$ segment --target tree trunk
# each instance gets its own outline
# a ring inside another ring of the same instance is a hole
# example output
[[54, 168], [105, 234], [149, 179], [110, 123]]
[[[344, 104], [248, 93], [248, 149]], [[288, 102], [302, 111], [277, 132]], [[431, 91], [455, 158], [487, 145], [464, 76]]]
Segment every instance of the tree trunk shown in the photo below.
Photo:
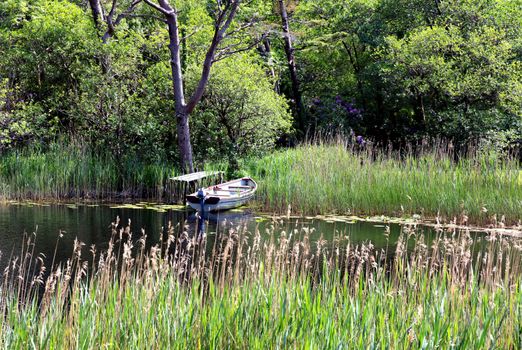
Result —
[[100, 0], [89, 0], [90, 7], [92, 12], [94, 22], [97, 29], [99, 29], [100, 21], [104, 21], [104, 17], [102, 8], [100, 2]]
[[6, 82], [5, 104], [4, 108], [6, 112], [11, 112], [13, 108], [14, 93], [15, 79], [15, 73], [12, 71], [8, 74], [8, 78]]
[[353, 42], [351, 46], [345, 41], [341, 41], [348, 55], [351, 64], [354, 71], [357, 82], [357, 89], [359, 94], [359, 98], [361, 102], [363, 109], [366, 110], [367, 108], [366, 99], [363, 88], [363, 83], [361, 77], [361, 73], [363, 69], [360, 62], [359, 57], [357, 53], [357, 48]]
[[182, 168], [183, 172], [188, 173], [194, 172], [192, 152], [192, 148], [190, 140], [189, 115], [184, 108], [180, 111], [176, 111], [176, 126], [178, 142], [179, 152], [180, 150]]
[[[181, 166], [184, 172], [194, 172], [192, 149], [190, 139], [189, 116], [201, 99], [209, 79], [211, 68], [219, 45], [225, 36], [240, 6], [241, 0], [230, 1], [223, 3], [219, 2], [216, 21], [214, 25], [214, 36], [205, 56], [201, 76], [194, 92], [187, 104], [185, 100], [182, 61], [178, 17], [178, 11], [170, 5], [169, 0], [157, 0], [159, 1], [143, 0], [147, 5], [163, 14], [168, 27], [170, 59], [174, 97], [175, 114], [178, 144], [180, 154]], [[111, 10], [107, 16], [107, 21], [108, 28], [107, 35], [112, 36], [114, 32], [114, 27], [124, 18], [131, 13], [140, 1], [134, 0], [125, 13], [121, 13], [113, 22], [117, 1], [113, 1]], [[94, 11], [95, 3], [99, 4], [99, 0], [89, 0]]]
[[279, 94], [280, 93], [279, 82], [274, 69], [273, 66], [273, 61], [270, 42], [268, 38], [266, 38], [258, 45], [258, 50], [260, 54], [263, 58], [267, 64], [269, 72], [270, 75], [273, 81], [274, 87], [274, 91]]
[[282, 26], [284, 37], [284, 45], [292, 86], [292, 90], [295, 103], [295, 109], [297, 117], [297, 124], [298, 128], [304, 131], [305, 124], [303, 119], [302, 110], [302, 104], [299, 83], [297, 72], [297, 67], [296, 67], [294, 51], [289, 25], [288, 17], [284, 0], [278, 0], [280, 9], [280, 13], [282, 22]]
[[187, 30], [183, 29], [181, 31], [182, 38], [181, 39], [181, 64], [182, 72], [184, 75], [186, 71], [187, 61], [187, 54], [188, 50], [187, 49], [186, 31]]
[[190, 111], [186, 108], [184, 91], [183, 76], [180, 49], [180, 43], [179, 28], [177, 15], [176, 13], [166, 16], [169, 32], [169, 45], [171, 69], [172, 74], [175, 103], [176, 131], [177, 129], [178, 146], [180, 154], [181, 166], [184, 172], [194, 172], [192, 149], [190, 139], [189, 117]]

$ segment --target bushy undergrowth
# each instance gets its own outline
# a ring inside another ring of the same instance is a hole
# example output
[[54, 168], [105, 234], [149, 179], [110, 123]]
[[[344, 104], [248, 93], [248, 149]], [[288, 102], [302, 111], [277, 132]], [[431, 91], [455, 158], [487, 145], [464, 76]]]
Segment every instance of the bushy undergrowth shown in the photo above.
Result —
[[348, 144], [338, 143], [305, 145], [278, 152], [250, 164], [252, 174], [259, 182], [259, 197], [267, 209], [286, 212], [289, 206], [293, 212], [309, 214], [329, 213], [369, 215], [421, 215], [433, 218], [437, 216], [449, 221], [456, 217], [461, 222], [485, 223], [507, 221], [515, 224], [521, 219], [522, 207], [522, 169], [517, 160], [492, 158], [485, 155], [474, 155], [454, 161], [452, 155], [442, 148], [432, 148], [414, 156], [411, 152], [393, 153], [370, 147], [359, 150]]
[[82, 260], [81, 242], [75, 245], [73, 259], [54, 269], [46, 279], [41, 259], [34, 260], [29, 254], [10, 263], [3, 276], [1, 295], [0, 345], [4, 348], [170, 348], [259, 348], [319, 348], [323, 349], [354, 348], [520, 348], [522, 344], [522, 316], [521, 241], [494, 235], [477, 242], [465, 231], [459, 232], [438, 230], [435, 239], [429, 241], [414, 227], [405, 227], [399, 240], [390, 251], [378, 251], [369, 243], [354, 246], [343, 235], [331, 242], [310, 243], [307, 228], [300, 228], [284, 233], [275, 222], [270, 241], [262, 241], [259, 232], [249, 233], [239, 229], [212, 239], [178, 235], [170, 228], [164, 242], [146, 251], [144, 237], [133, 241], [129, 230], [115, 223], [108, 251], [101, 253], [93, 267]]

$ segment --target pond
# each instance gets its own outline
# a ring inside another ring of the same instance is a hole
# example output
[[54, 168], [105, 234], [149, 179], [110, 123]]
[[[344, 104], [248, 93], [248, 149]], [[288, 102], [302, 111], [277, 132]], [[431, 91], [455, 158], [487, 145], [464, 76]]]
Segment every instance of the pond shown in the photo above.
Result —
[[[147, 236], [147, 247], [158, 243], [170, 221], [176, 233], [186, 231], [190, 235], [196, 234], [199, 221], [195, 212], [176, 206], [142, 203], [135, 205], [49, 204], [51, 205], [22, 203], [0, 206], [0, 267], [2, 271], [11, 257], [20, 255], [27, 237], [34, 235], [35, 249], [33, 256], [42, 253], [47, 261], [63, 262], [71, 256], [75, 239], [85, 243], [83, 256], [87, 256], [91, 245], [99, 251], [106, 249], [111, 236], [111, 225], [118, 217], [123, 225], [130, 222], [133, 237], [139, 237], [143, 229]], [[353, 244], [371, 241], [376, 249], [393, 249], [401, 231], [401, 227], [398, 223], [388, 224], [367, 222], [344, 218], [324, 217], [284, 217], [265, 214], [258, 214], [247, 208], [235, 210], [208, 215], [204, 230], [209, 240], [224, 234], [234, 228], [241, 227], [252, 233], [258, 229], [263, 239], [278, 239], [270, 235], [294, 232], [295, 237], [303, 233], [302, 227], [309, 228], [309, 238], [312, 243], [320, 239], [331, 243], [335, 237], [347, 236]], [[433, 228], [421, 227], [418, 231], [430, 236], [434, 234]], [[390, 231], [385, 234], [387, 225]]]

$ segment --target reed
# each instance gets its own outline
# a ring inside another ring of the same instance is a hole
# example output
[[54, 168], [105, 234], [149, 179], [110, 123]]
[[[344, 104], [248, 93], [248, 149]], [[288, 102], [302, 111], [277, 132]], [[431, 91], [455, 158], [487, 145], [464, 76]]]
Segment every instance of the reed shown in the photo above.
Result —
[[[361, 150], [341, 140], [333, 142], [317, 142], [275, 152], [265, 157], [243, 161], [241, 173], [255, 178], [259, 182], [258, 201], [264, 210], [285, 213], [290, 209], [295, 213], [307, 215], [315, 214], [412, 216], [418, 214], [422, 218], [439, 218], [447, 222], [502, 225], [518, 224], [522, 218], [522, 170], [516, 158], [503, 158], [475, 152], [454, 162], [452, 152], [440, 145], [416, 152], [408, 150], [399, 153], [369, 146]], [[84, 145], [74, 142], [67, 145], [60, 143], [52, 144], [45, 152], [34, 148], [10, 152], [0, 157], [0, 200], [91, 198], [114, 199], [133, 197], [161, 199], [169, 195], [168, 178], [176, 174], [176, 168], [165, 163], [145, 163], [131, 156], [117, 158], [108, 153], [96, 153]], [[215, 164], [214, 168], [226, 171], [226, 164]]]
[[107, 152], [97, 152], [80, 142], [54, 143], [44, 150], [34, 147], [12, 151], [0, 157], [0, 199], [31, 200], [79, 198], [94, 198], [113, 199], [123, 197], [148, 197], [161, 198], [164, 194], [166, 179], [176, 173], [176, 168], [160, 163], [145, 163], [130, 155], [118, 158]]
[[478, 153], [454, 161], [451, 153], [443, 147], [432, 147], [415, 153], [411, 151], [393, 152], [367, 146], [364, 150], [357, 150], [353, 145], [339, 142], [305, 144], [292, 149], [283, 150], [249, 163], [250, 172], [259, 182], [259, 197], [265, 210], [287, 213], [289, 206], [293, 212], [307, 215], [330, 213], [359, 215], [420, 216], [426, 218], [438, 217], [447, 221], [457, 221], [463, 224], [470, 222], [481, 224], [516, 224], [522, 217], [522, 168], [515, 158], [502, 159]]
[[22, 259], [13, 259], [4, 272], [1, 293], [0, 345], [4, 348], [171, 348], [175, 349], [198, 348], [405, 348], [520, 348], [522, 344], [522, 240], [493, 235], [478, 241], [465, 232], [445, 231], [438, 227], [436, 237], [429, 241], [413, 226], [405, 226], [401, 237], [390, 251], [376, 251], [370, 242], [360, 245], [351, 244], [349, 238], [341, 235], [331, 242], [319, 241], [311, 245], [306, 228], [287, 228], [286, 232], [274, 221], [270, 241], [262, 241], [259, 232], [245, 232], [241, 227], [217, 238], [192, 236], [185, 232], [177, 236], [171, 226], [163, 241], [149, 250], [145, 249], [146, 236], [132, 239], [131, 230], [115, 222], [113, 226], [113, 237], [106, 252], [90, 252], [98, 257], [91, 264], [84, 261], [86, 248], [79, 242], [75, 242], [73, 258], [53, 269], [46, 279], [41, 257], [31, 258], [32, 246], [29, 241]]

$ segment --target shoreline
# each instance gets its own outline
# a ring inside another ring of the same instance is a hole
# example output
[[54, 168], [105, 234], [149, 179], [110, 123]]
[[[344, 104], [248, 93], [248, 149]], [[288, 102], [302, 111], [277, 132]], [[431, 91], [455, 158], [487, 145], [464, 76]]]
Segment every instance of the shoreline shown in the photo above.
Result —
[[441, 221], [437, 222], [437, 218], [423, 218], [425, 219], [403, 216], [405, 217], [391, 217], [383, 215], [379, 216], [335, 215], [330, 214], [313, 216], [291, 215], [274, 215], [273, 213], [261, 212], [259, 215], [271, 216], [276, 218], [316, 219], [323, 220], [327, 222], [338, 222], [349, 223], [364, 222], [380, 224], [393, 224], [419, 226], [445, 230], [467, 230], [471, 232], [481, 232], [491, 234], [500, 234], [518, 238], [522, 238], [522, 221], [514, 225], [501, 225], [495, 226], [491, 224], [486, 226], [477, 225], [473, 223], [469, 224], [460, 224], [453, 222], [447, 222]]

